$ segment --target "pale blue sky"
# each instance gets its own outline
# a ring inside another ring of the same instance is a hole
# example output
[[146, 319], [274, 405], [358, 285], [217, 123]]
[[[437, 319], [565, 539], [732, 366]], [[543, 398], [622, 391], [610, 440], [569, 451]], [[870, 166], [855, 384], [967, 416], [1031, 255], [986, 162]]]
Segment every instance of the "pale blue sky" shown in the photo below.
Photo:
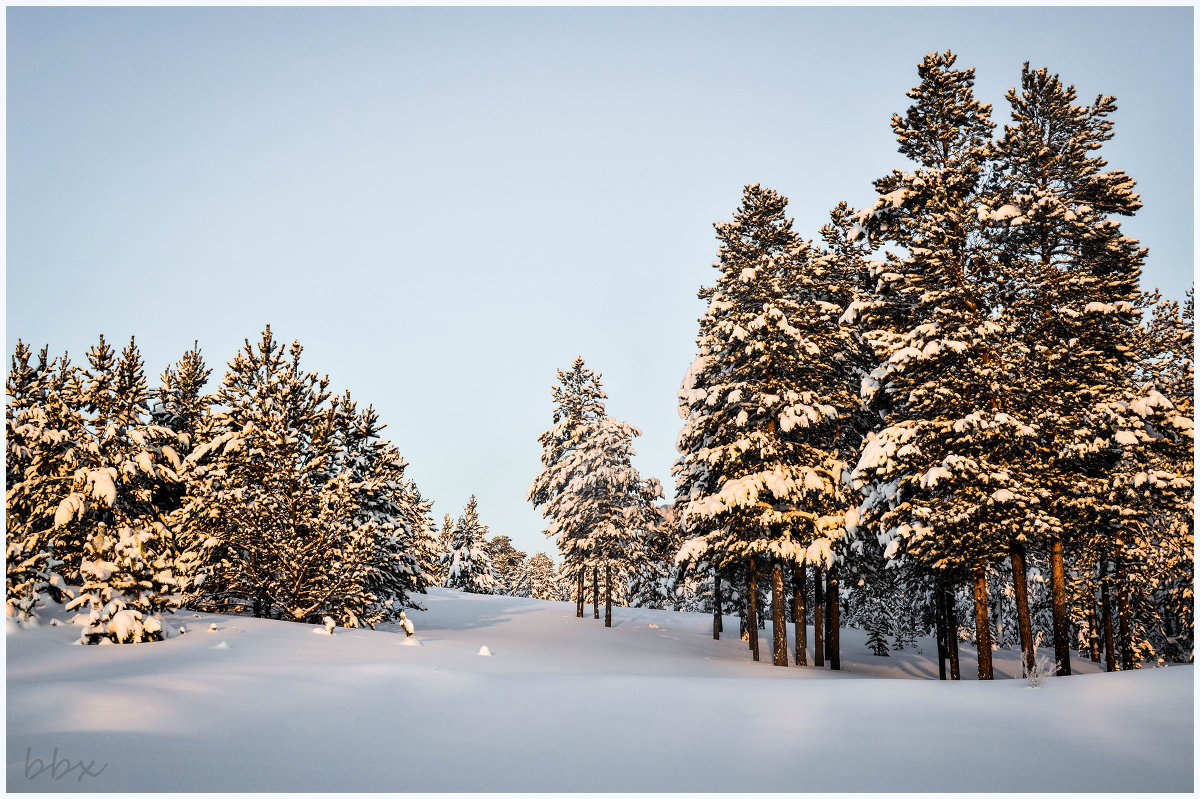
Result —
[[1057, 72], [1088, 102], [1100, 93], [1117, 95], [1116, 137], [1102, 152], [1138, 181], [1145, 207], [1125, 228], [1151, 249], [1144, 284], [1182, 298], [1193, 272], [1193, 10], [1189, 8], [932, 8], [610, 9], [167, 9], [7, 8], [7, 202], [6, 353], [20, 337], [82, 361], [100, 332], [119, 346], [136, 333], [151, 380], [198, 339], [217, 380], [241, 343], [269, 322], [278, 336], [305, 345], [305, 364], [378, 409], [439, 520], [477, 494], [482, 521], [526, 551], [554, 551], [524, 493], [540, 466], [537, 435], [549, 425], [555, 371], [580, 354], [603, 375], [611, 413], [643, 429], [636, 465], [671, 493], [679, 381], [694, 355], [699, 286], [715, 280], [713, 221], [729, 219], [747, 182], [759, 182], [787, 194], [799, 234], [811, 239], [839, 199], [861, 207], [873, 198], [871, 180], [904, 165], [887, 122], [904, 110], [923, 53], [950, 48], [977, 71], [977, 94], [1007, 120], [1003, 95], [1027, 60]]

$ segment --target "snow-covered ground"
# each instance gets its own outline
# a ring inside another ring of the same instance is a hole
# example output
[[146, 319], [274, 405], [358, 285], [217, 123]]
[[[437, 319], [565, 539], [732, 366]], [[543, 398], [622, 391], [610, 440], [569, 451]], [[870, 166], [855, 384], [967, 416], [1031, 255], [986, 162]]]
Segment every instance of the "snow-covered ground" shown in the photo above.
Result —
[[[1036, 690], [1019, 678], [1016, 653], [998, 651], [996, 682], [938, 682], [931, 640], [885, 658], [871, 656], [860, 631], [842, 630], [843, 672], [753, 663], [735, 634], [712, 641], [710, 616], [614, 607], [613, 629], [591, 618], [577, 619], [570, 604], [434, 590], [423, 599], [429, 610], [410, 613], [418, 634], [409, 642], [397, 626], [379, 631], [339, 629], [330, 637], [302, 624], [187, 613], [168, 617], [169, 641], [125, 646], [73, 647], [79, 627], [10, 628], [6, 637], [7, 791], [300, 791], [961, 792], [1192, 792], [1194, 783], [1193, 668], [1187, 665], [1107, 675], [1085, 660], [1074, 663], [1081, 676], [1048, 679]], [[974, 678], [975, 662], [963, 645], [963, 677]]]

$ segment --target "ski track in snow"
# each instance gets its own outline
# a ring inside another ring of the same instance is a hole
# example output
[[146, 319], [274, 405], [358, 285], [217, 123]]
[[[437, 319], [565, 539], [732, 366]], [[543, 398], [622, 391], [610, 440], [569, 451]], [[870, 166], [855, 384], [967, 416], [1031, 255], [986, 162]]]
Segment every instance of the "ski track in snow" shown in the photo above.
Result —
[[[727, 635], [711, 640], [711, 616], [614, 607], [611, 630], [586, 607], [584, 619], [575, 618], [575, 605], [430, 589], [423, 611], [410, 611], [419, 646], [407, 645], [400, 625], [313, 636], [309, 625], [185, 612], [166, 617], [169, 641], [134, 645], [74, 647], [78, 626], [9, 627], [6, 649], [8, 791], [309, 791], [908, 792], [1193, 791], [1193, 669], [1190, 665], [1103, 675], [1096, 664], [1075, 659], [1076, 677], [1048, 679], [1036, 690], [1020, 678], [1017, 652], [995, 651], [996, 682], [977, 683], [971, 646], [960, 644], [963, 682], [938, 683], [933, 641], [884, 657], [871, 656], [862, 631], [842, 629], [842, 672], [770, 665], [770, 624], [759, 633], [763, 662], [754, 663], [737, 635], [737, 617], [726, 617]], [[55, 758], [92, 763], [97, 777], [75, 768], [60, 779], [36, 767]]]

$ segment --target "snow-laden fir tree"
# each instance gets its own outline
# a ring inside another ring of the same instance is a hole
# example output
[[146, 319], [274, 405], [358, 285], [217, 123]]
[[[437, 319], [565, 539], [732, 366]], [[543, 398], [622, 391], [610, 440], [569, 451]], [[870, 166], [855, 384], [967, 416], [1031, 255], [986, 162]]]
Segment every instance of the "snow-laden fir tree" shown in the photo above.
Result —
[[[376, 424], [339, 411], [338, 403], [331, 402], [327, 379], [300, 368], [302, 348], [296, 341], [289, 348], [276, 340], [268, 326], [256, 346], [247, 341], [231, 363], [216, 396], [206, 438], [187, 459], [188, 495], [181, 523], [202, 542], [207, 579], [192, 598], [202, 606], [217, 609], [247, 606], [257, 615], [318, 623], [326, 614], [344, 624], [370, 623], [399, 608], [380, 605], [390, 599], [402, 601], [408, 590], [418, 590], [414, 562], [387, 539], [405, 523], [395, 507], [396, 487], [404, 466], [392, 447], [375, 440]], [[347, 442], [358, 452], [345, 452]]]
[[[851, 334], [837, 324], [853, 297], [840, 292], [844, 259], [821, 254], [799, 239], [785, 215], [786, 198], [755, 183], [747, 186], [732, 222], [715, 224], [719, 243], [717, 284], [699, 293], [709, 304], [697, 340], [699, 352], [680, 389], [680, 414], [686, 421], [677, 443], [681, 456], [675, 467], [677, 501], [681, 507], [680, 521], [689, 539], [678, 554], [680, 562], [708, 560], [723, 575], [744, 567], [752, 587], [758, 583], [760, 562], [769, 568], [773, 608], [783, 609], [783, 564], [810, 564], [822, 570], [835, 566], [837, 544], [844, 536], [848, 500], [843, 491], [843, 477], [861, 434], [852, 419], [860, 404], [853, 392], [854, 362], [848, 355]], [[787, 665], [781, 616], [774, 617], [775, 664]], [[757, 660], [755, 589], [748, 588], [751, 646]]]
[[88, 353], [88, 369], [79, 374], [77, 399], [86, 421], [69, 494], [63, 498], [54, 514], [54, 529], [60, 532], [66, 562], [79, 570], [69, 576], [80, 581], [79, 590], [66, 606], [88, 616], [81, 639], [88, 644], [106, 640], [124, 642], [161, 638], [162, 628], [157, 612], [177, 605], [180, 592], [188, 589], [177, 570], [179, 557], [167, 517], [157, 502], [179, 478], [178, 438], [172, 430], [150, 423], [149, 398], [140, 353], [133, 338], [118, 357], [103, 337]]
[[501, 586], [489, 552], [486, 539], [488, 528], [479, 520], [476, 496], [472, 494], [463, 512], [454, 525], [452, 547], [442, 558], [446, 575], [443, 585], [448, 588], [457, 588], [469, 593], [492, 594]]
[[581, 356], [576, 358], [570, 371], [557, 370], [558, 385], [552, 386], [552, 398], [554, 406], [552, 427], [538, 437], [543, 449], [541, 459], [544, 469], [534, 480], [527, 493], [527, 499], [552, 522], [545, 532], [548, 537], [553, 537], [563, 562], [562, 571], [575, 587], [578, 618], [583, 616], [585, 573], [591, 565], [591, 554], [580, 546], [586, 532], [586, 521], [570, 516], [552, 517], [549, 502], [561, 494], [574, 477], [568, 459], [606, 412], [602, 401], [606, 398], [597, 374], [587, 368]]
[[514, 548], [510, 537], [499, 535], [487, 540], [486, 545], [497, 575], [498, 586], [495, 593], [513, 596], [521, 596], [518, 590], [522, 584], [526, 554]]
[[[1125, 564], [1132, 523], [1143, 523], [1153, 504], [1170, 504], [1186, 488], [1184, 476], [1144, 467], [1147, 455], [1137, 451], [1157, 441], [1191, 439], [1191, 422], [1159, 394], [1145, 395], [1136, 384], [1140, 269], [1147, 251], [1123, 233], [1115, 217], [1132, 215], [1141, 205], [1132, 179], [1120, 170], [1105, 171], [1106, 161], [1095, 153], [1113, 135], [1110, 115], [1117, 109], [1114, 97], [1100, 96], [1090, 105], [1077, 105], [1075, 90], [1044, 69], [1023, 66], [1020, 88], [1007, 92], [1012, 118], [994, 147], [995, 172], [989, 209], [982, 209], [1010, 284], [1008, 313], [1018, 319], [1029, 359], [1021, 374], [1032, 417], [1045, 445], [1043, 482], [1051, 488], [1054, 524], [1048, 529], [1054, 606], [1054, 637], [1058, 673], [1070, 673], [1064, 547], [1070, 557], [1088, 549]], [[1132, 513], [1131, 502], [1145, 507]]]
[[75, 596], [67, 581], [77, 582], [82, 543], [72, 531], [54, 523], [58, 507], [70, 492], [74, 475], [85, 455], [88, 438], [75, 395], [74, 371], [66, 354], [56, 359], [48, 359], [48, 348], [43, 348], [32, 366], [30, 349], [20, 340], [16, 344], [6, 385], [6, 615], [21, 620], [28, 618], [43, 598], [59, 603]]
[[566, 585], [559, 580], [559, 570], [549, 556], [539, 552], [529, 558], [525, 569], [530, 586], [530, 597], [543, 600], [557, 601], [566, 599], [568, 593]]
[[[637, 428], [608, 416], [603, 405], [605, 396], [599, 375], [586, 368], [582, 357], [577, 357], [568, 373], [558, 369], [559, 385], [552, 388], [554, 425], [538, 438], [543, 446], [543, 470], [532, 483], [526, 497], [551, 521], [545, 535], [553, 537], [564, 560], [563, 572], [573, 576], [578, 590], [585, 587], [585, 572], [591, 569], [593, 597], [597, 604], [602, 568], [606, 590], [606, 626], [610, 626], [614, 579], [622, 582], [616, 589], [619, 602], [625, 592], [624, 579], [636, 571], [642, 558], [642, 538], [658, 517], [652, 502], [662, 494], [657, 480], [642, 478], [632, 464], [632, 440], [641, 433]], [[577, 600], [577, 615], [582, 615], [582, 589]]]
[[375, 551], [366, 566], [361, 605], [345, 608], [343, 623], [354, 626], [359, 620], [370, 624], [397, 620], [403, 608], [416, 606], [411, 594], [422, 593], [431, 580], [424, 572], [418, 559], [419, 543], [431, 522], [428, 503], [423, 503], [416, 486], [405, 478], [406, 463], [394, 445], [380, 438], [384, 427], [372, 405], [360, 411], [346, 391], [336, 405], [339, 446], [334, 462], [338, 475], [348, 478], [353, 493], [347, 520], [353, 528], [360, 528], [373, 542]]
[[856, 309], [879, 362], [863, 385], [863, 396], [884, 414], [884, 428], [868, 437], [855, 470], [855, 481], [865, 495], [860, 514], [886, 545], [885, 558], [920, 562], [938, 587], [952, 587], [967, 581], [973, 586], [980, 679], [992, 678], [988, 609], [988, 568], [1006, 556], [1020, 558], [1014, 547], [1046, 527], [1047, 491], [1040, 486], [1039, 439], [1021, 392], [1025, 358], [1014, 331], [1015, 319], [1007, 313], [1008, 289], [998, 272], [995, 249], [987, 236], [988, 210], [983, 192], [991, 135], [990, 108], [973, 96], [974, 70], [954, 68], [956, 57], [949, 52], [929, 54], [917, 69], [922, 82], [908, 94], [914, 102], [905, 115], [892, 117], [901, 152], [919, 165], [913, 173], [897, 170], [875, 182], [879, 199], [858, 218], [870, 234], [895, 247], [875, 270], [877, 296]]

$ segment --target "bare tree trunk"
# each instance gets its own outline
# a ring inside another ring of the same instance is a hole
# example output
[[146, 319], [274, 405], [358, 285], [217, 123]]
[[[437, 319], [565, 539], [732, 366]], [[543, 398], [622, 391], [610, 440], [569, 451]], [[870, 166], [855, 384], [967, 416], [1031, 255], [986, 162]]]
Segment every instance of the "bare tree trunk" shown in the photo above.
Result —
[[955, 681], [961, 680], [958, 644], [959, 637], [956, 610], [955, 596], [956, 592], [954, 588], [947, 588], [944, 593], [943, 600], [945, 604], [947, 644], [948, 644], [950, 668], [950, 680]]
[[814, 633], [814, 666], [823, 668], [825, 664], [824, 655], [824, 631], [823, 627], [824, 611], [824, 578], [822, 569], [814, 567], [814, 605], [813, 609]]
[[749, 587], [747, 601], [747, 616], [746, 623], [749, 647], [754, 661], [759, 661], [760, 657], [758, 635], [757, 608], [757, 588], [755, 559], [752, 555], [749, 560]]
[[840, 670], [840, 597], [838, 571], [835, 563], [828, 571], [827, 601], [829, 609], [829, 616], [826, 634], [828, 641], [828, 646], [831, 670]]
[[778, 561], [774, 561], [771, 570], [772, 612], [773, 652], [773, 665], [778, 666], [789, 666], [786, 635], [786, 613], [782, 566]]
[[824, 653], [827, 660], [832, 659], [832, 650], [830, 638], [831, 632], [831, 625], [832, 607], [830, 601], [830, 594], [829, 589], [832, 566], [823, 571], [823, 601], [822, 610], [824, 618], [823, 634], [824, 642]]
[[594, 566], [592, 571], [593, 589], [593, 601], [594, 619], [600, 619], [599, 608], [600, 600], [599, 577], [598, 566]]
[[714, 567], [713, 574], [713, 603], [714, 607], [713, 614], [713, 640], [719, 640], [722, 629], [722, 609], [721, 586], [721, 577], [718, 569]]
[[1127, 575], [1124, 556], [1121, 556], [1116, 561], [1117, 597], [1122, 670], [1131, 670], [1134, 666], [1131, 627], [1131, 613]]
[[605, 627], [611, 628], [612, 624], [612, 573], [611, 564], [606, 563], [605, 596]]
[[974, 586], [975, 615], [978, 656], [978, 680], [993, 680], [992, 653], [992, 643], [989, 625], [986, 569], [981, 567], [975, 571]]
[[945, 605], [945, 595], [943, 590], [935, 585], [934, 594], [936, 637], [939, 663], [939, 680], [947, 680], [946, 661], [948, 654]]
[[1116, 652], [1114, 640], [1109, 587], [1108, 564], [1106, 560], [1101, 560], [1101, 605], [1102, 623], [1104, 630], [1105, 661], [1107, 673], [1117, 671]]
[[795, 631], [796, 661], [798, 665], [807, 665], [807, 647], [806, 602], [806, 567], [803, 563], [793, 564], [794, 621]]
[[1069, 627], [1065, 581], [1065, 573], [1062, 543], [1060, 538], [1056, 537], [1052, 540], [1050, 553], [1051, 567], [1051, 582], [1056, 672], [1056, 676], [1067, 676], [1071, 674], [1069, 643]]
[[583, 618], [584, 614], [585, 592], [585, 582], [584, 571], [582, 568], [578, 573], [577, 609], [577, 618]]
[[1035, 662], [1032, 630], [1028, 599], [1028, 587], [1024, 545], [1014, 540], [1010, 546], [1010, 556], [1018, 621], [1018, 627], [1023, 660], [1026, 669], [1031, 669]]
[[1089, 601], [1088, 615], [1089, 633], [1089, 647], [1091, 660], [1096, 663], [1100, 663], [1100, 653], [1101, 641], [1096, 606], [1096, 600], [1094, 586], [1089, 586], [1087, 593]]

